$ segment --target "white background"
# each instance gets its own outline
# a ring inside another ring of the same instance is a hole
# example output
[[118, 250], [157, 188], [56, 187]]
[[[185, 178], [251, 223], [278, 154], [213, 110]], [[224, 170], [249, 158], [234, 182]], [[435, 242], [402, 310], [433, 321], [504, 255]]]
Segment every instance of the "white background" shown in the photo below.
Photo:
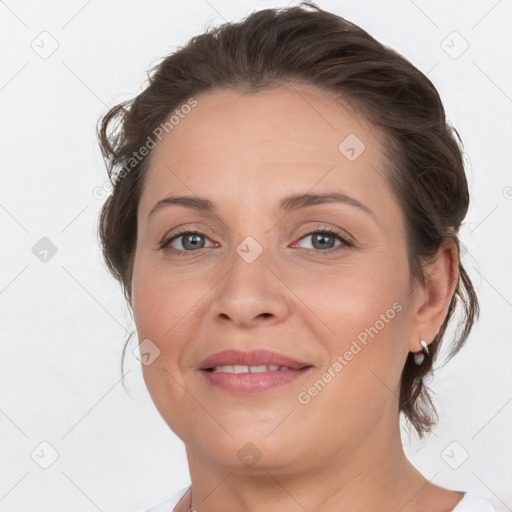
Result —
[[[160, 417], [144, 387], [139, 363], [128, 349], [126, 363], [128, 394], [120, 383], [120, 358], [124, 339], [134, 326], [118, 286], [102, 264], [97, 238], [97, 218], [102, 202], [93, 196], [93, 189], [105, 185], [107, 177], [95, 137], [96, 120], [110, 107], [139, 93], [146, 84], [146, 70], [208, 25], [235, 20], [263, 7], [281, 7], [287, 3], [219, 0], [157, 1], [36, 1], [8, 0], [0, 3], [0, 152], [1, 160], [0, 215], [2, 242], [0, 273], [0, 433], [0, 511], [136, 511], [157, 503], [190, 483], [184, 448]], [[510, 320], [512, 311], [512, 179], [510, 147], [512, 142], [511, 1], [343, 0], [317, 2], [319, 6], [353, 21], [412, 61], [438, 87], [448, 115], [464, 141], [472, 199], [470, 210], [461, 234], [468, 251], [463, 257], [481, 300], [482, 316], [463, 351], [437, 372], [432, 384], [441, 419], [438, 428], [425, 442], [403, 435], [408, 457], [433, 483], [490, 498], [498, 511], [512, 510], [512, 397]], [[58, 252], [44, 264], [31, 250], [42, 237], [50, 238]], [[52, 450], [59, 452], [56, 461], [45, 470], [33, 460], [50, 463]], [[40, 55], [53, 46], [59, 44], [52, 56]], [[468, 457], [457, 469], [451, 468], [463, 459], [466, 450]]]

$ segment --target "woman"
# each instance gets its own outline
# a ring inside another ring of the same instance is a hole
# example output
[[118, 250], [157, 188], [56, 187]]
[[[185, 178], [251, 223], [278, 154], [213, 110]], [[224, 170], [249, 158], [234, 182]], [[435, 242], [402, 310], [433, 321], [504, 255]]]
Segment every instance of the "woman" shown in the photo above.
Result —
[[145, 383], [160, 414], [186, 447], [192, 485], [150, 511], [221, 510], [267, 511], [331, 510], [424, 512], [494, 510], [486, 499], [430, 483], [406, 458], [400, 438], [400, 412], [421, 437], [435, 425], [435, 409], [422, 379], [429, 374], [454, 311], [462, 315], [462, 328], [455, 333], [451, 355], [461, 349], [479, 312], [477, 298], [459, 255], [458, 229], [468, 209], [469, 197], [461, 150], [446, 119], [440, 97], [431, 82], [409, 62], [353, 24], [307, 2], [296, 8], [257, 11], [238, 24], [227, 24], [196, 37], [157, 66], [146, 89], [133, 100], [113, 107], [102, 120], [98, 135], [114, 188], [101, 213], [100, 232], [105, 259], [114, 276], [120, 281], [135, 318]]

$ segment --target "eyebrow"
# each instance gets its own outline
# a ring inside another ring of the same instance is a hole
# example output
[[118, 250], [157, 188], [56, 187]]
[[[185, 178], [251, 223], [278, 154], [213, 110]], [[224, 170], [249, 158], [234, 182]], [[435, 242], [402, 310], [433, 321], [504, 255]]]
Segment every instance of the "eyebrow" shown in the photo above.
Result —
[[[360, 209], [371, 215], [375, 216], [374, 212], [360, 201], [345, 194], [332, 192], [334, 193], [312, 193], [294, 194], [284, 197], [279, 204], [279, 209], [289, 212], [317, 205], [329, 203], [343, 203]], [[171, 196], [159, 200], [154, 206], [149, 214], [149, 218], [154, 213], [160, 209], [174, 205], [177, 205], [200, 211], [209, 212], [213, 212], [217, 211], [217, 206], [210, 200], [206, 198], [187, 196]]]

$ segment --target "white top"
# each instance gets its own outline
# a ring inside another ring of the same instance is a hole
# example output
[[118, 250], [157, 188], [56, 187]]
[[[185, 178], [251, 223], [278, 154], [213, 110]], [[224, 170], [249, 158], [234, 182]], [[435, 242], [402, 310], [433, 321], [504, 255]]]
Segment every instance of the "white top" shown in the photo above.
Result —
[[[497, 512], [488, 498], [483, 498], [469, 492], [465, 492], [462, 500], [457, 505], [452, 512]], [[172, 512], [174, 507], [176, 506], [179, 501], [188, 490], [190, 486], [188, 486], [183, 489], [163, 502], [162, 502], [142, 512]]]

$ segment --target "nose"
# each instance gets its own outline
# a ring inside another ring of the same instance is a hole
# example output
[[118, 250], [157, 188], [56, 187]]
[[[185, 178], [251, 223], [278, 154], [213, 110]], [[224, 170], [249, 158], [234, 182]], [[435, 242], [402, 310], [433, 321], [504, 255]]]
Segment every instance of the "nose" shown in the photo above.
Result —
[[268, 325], [281, 322], [290, 314], [289, 290], [279, 277], [275, 269], [271, 268], [269, 258], [264, 250], [253, 262], [235, 252], [229, 262], [231, 266], [214, 290], [210, 313], [215, 321], [233, 324], [241, 328], [247, 328], [261, 324]]

